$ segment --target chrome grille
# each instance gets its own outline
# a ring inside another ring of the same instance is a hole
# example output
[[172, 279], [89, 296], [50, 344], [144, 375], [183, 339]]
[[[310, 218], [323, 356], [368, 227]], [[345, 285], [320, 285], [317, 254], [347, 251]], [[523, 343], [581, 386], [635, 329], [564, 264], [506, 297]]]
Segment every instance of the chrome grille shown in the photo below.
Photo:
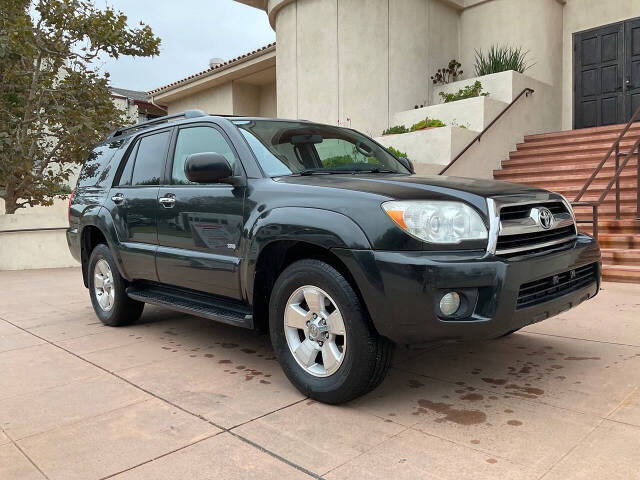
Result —
[[593, 263], [582, 267], [538, 280], [526, 283], [521, 286], [518, 295], [516, 308], [518, 309], [533, 306], [553, 299], [589, 285], [597, 280], [597, 264]]
[[497, 244], [497, 254], [511, 256], [516, 254], [521, 255], [523, 250], [526, 251], [548, 247], [548, 249], [556, 248], [561, 244], [573, 242], [575, 235], [575, 227], [571, 225], [550, 230], [545, 230], [529, 233], [499, 236]]
[[492, 227], [491, 232], [493, 240], [489, 242], [489, 250], [499, 256], [506, 258], [538, 254], [568, 247], [573, 244], [577, 233], [574, 216], [568, 204], [558, 195], [550, 192], [512, 197], [500, 197], [489, 200], [489, 208], [492, 215]]
[[529, 217], [532, 208], [542, 206], [547, 208], [555, 215], [564, 213], [568, 213], [565, 205], [561, 202], [548, 202], [544, 203], [540, 203], [520, 205], [505, 206], [500, 209], [500, 221], [523, 219]]

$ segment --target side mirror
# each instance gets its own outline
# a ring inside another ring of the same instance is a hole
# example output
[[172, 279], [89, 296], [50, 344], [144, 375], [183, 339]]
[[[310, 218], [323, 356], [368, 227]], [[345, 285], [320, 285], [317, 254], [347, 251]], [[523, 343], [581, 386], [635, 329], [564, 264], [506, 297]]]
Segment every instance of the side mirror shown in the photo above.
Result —
[[233, 175], [232, 169], [228, 161], [223, 155], [213, 152], [190, 154], [186, 159], [184, 168], [187, 179], [192, 182], [205, 184], [210, 183], [216, 183]]
[[413, 163], [406, 157], [397, 157], [398, 161], [404, 165], [412, 174], [415, 174], [415, 169]]

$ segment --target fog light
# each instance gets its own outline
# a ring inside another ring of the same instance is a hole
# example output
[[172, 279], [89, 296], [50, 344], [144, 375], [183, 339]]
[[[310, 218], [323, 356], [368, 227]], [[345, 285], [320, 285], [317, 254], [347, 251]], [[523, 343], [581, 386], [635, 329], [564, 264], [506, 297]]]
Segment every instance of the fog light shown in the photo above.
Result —
[[441, 298], [439, 306], [441, 311], [444, 315], [449, 316], [455, 314], [458, 310], [460, 306], [460, 297], [458, 293], [454, 292], [447, 293]]

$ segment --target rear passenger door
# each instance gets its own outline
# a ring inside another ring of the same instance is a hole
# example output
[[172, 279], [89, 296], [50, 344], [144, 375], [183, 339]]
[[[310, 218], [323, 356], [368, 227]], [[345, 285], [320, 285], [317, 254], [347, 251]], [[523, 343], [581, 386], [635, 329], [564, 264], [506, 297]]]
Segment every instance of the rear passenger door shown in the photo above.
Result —
[[240, 257], [239, 252], [243, 223], [243, 207], [246, 187], [219, 183], [207, 185], [191, 183], [186, 177], [184, 170], [185, 159], [193, 153], [214, 152], [223, 155], [229, 162], [236, 175], [244, 175], [237, 153], [223, 131], [212, 123], [192, 124], [177, 128], [172, 144], [170, 157], [167, 167], [168, 185], [160, 187], [158, 209], [158, 244], [157, 265], [159, 280], [164, 283], [241, 300], [239, 273]]
[[159, 186], [163, 177], [171, 133], [171, 128], [139, 137], [132, 146], [125, 164], [121, 166], [120, 174], [107, 199], [106, 206], [110, 209], [121, 246], [121, 256], [125, 272], [130, 279], [158, 280], [155, 265], [155, 256], [157, 248], [157, 211]]

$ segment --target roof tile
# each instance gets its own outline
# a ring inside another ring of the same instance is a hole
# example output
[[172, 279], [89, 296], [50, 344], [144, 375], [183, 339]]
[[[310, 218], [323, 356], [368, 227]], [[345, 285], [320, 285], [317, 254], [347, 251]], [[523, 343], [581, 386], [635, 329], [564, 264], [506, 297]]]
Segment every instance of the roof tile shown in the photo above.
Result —
[[227, 68], [235, 64], [241, 63], [251, 57], [258, 56], [255, 54], [262, 54], [275, 48], [276, 43], [272, 42], [255, 50], [248, 52], [219, 64], [171, 83], [149, 91], [148, 95], [155, 95], [164, 91], [180, 85], [188, 83], [193, 80], [223, 69]]

